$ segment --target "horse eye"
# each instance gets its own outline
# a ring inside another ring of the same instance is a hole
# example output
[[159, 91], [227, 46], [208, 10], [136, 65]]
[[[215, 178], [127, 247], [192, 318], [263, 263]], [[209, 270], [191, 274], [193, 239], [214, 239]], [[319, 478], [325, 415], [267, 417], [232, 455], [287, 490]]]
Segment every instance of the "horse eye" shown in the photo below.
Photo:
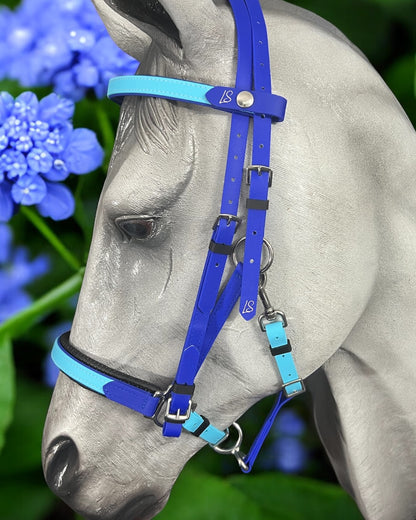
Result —
[[128, 242], [132, 239], [141, 240], [147, 240], [154, 237], [157, 231], [156, 217], [127, 217], [123, 216], [115, 219], [115, 223], [123, 235], [124, 241]]

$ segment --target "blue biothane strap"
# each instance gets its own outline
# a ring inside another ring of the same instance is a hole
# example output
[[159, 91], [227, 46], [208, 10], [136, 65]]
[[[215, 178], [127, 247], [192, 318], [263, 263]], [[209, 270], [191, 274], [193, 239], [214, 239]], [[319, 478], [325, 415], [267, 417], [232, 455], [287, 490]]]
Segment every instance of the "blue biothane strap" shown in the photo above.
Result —
[[[156, 414], [162, 398], [159, 396], [155, 397], [154, 393], [137, 387], [131, 384], [118, 380], [103, 373], [85, 364], [66, 351], [58, 338], [55, 342], [51, 355], [53, 361], [58, 368], [69, 377], [78, 383], [87, 388], [135, 411], [140, 413], [146, 417], [151, 418]], [[210, 444], [216, 444], [226, 437], [227, 433], [209, 424], [198, 436]], [[204, 419], [196, 412], [192, 411], [188, 420], [181, 426], [192, 434], [204, 423]]]
[[[175, 379], [176, 383], [192, 385], [203, 362], [211, 347], [205, 340], [211, 311], [218, 295], [227, 257], [209, 250], [207, 256], [202, 275], [195, 304], [185, 340]], [[233, 113], [232, 117], [220, 215], [217, 220], [212, 237], [211, 242], [231, 246], [237, 225], [236, 218], [239, 204], [250, 118], [239, 113]], [[230, 0], [236, 25], [238, 54], [237, 58], [236, 89], [246, 90], [250, 89], [252, 84], [252, 50], [251, 39], [246, 36], [251, 33], [251, 23], [246, 6], [243, 0]], [[183, 413], [192, 396], [173, 393], [169, 409], [171, 413]], [[181, 432], [180, 425], [170, 422], [165, 422], [163, 429], [163, 436], [179, 436]]]
[[[242, 288], [240, 304], [240, 313], [245, 320], [251, 320], [256, 314], [257, 300], [262, 249], [264, 236], [266, 213], [265, 205], [262, 209], [248, 209], [246, 235], [244, 255], [244, 264]], [[253, 132], [252, 165], [257, 167], [250, 171], [250, 184], [249, 199], [266, 202], [272, 174], [269, 169], [270, 159], [271, 127], [271, 118], [255, 115], [253, 119]], [[246, 1], [247, 8], [250, 16], [253, 21], [252, 27], [254, 89], [269, 94], [271, 91], [271, 83], [270, 62], [268, 44], [267, 30], [261, 7], [258, 1]]]
[[291, 396], [290, 398], [285, 397], [282, 390], [277, 396], [276, 400], [272, 409], [269, 413], [267, 417], [253, 443], [250, 449], [248, 454], [244, 457], [243, 461], [247, 467], [240, 466], [242, 472], [246, 473], [250, 472], [257, 457], [264, 442], [267, 437], [279, 411], [285, 404], [291, 400]]
[[[107, 95], [110, 99], [120, 104], [125, 96], [135, 95], [156, 97], [208, 106], [219, 110], [252, 116], [256, 114], [266, 116], [277, 122], [283, 121], [287, 102], [285, 98], [274, 94], [260, 91], [254, 91], [222, 86], [215, 86], [171, 78], [141, 75], [117, 77], [110, 79]], [[249, 93], [252, 97], [252, 104], [248, 106], [238, 105], [239, 95], [242, 91], [245, 94]]]
[[284, 323], [281, 321], [273, 321], [264, 326], [270, 345], [271, 350], [274, 357], [283, 382], [284, 391], [287, 397], [292, 397], [297, 394], [304, 392], [305, 388], [303, 382], [299, 377], [291, 352], [290, 342], [288, 341], [284, 327]]

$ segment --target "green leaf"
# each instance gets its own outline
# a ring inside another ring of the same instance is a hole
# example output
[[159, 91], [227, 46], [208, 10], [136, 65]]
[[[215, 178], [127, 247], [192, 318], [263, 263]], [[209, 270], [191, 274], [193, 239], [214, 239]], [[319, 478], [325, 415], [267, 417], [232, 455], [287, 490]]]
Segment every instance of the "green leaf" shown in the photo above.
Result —
[[255, 475], [237, 475], [226, 478], [211, 475], [195, 470], [190, 463], [183, 471], [173, 488], [171, 496], [165, 509], [157, 516], [158, 520], [238, 520], [242, 518], [268, 520], [319, 520], [362, 520], [362, 517], [352, 499], [338, 486], [314, 480], [275, 473], [266, 473]]
[[[38, 470], [41, 466], [41, 442], [44, 423], [48, 408], [51, 396], [51, 390], [39, 384], [34, 384], [21, 377], [17, 379], [17, 395], [14, 420], [9, 429], [6, 436], [6, 441], [3, 452], [0, 455], [0, 478], [5, 479], [34, 470]], [[0, 517], [4, 518], [1, 512]]]
[[254, 502], [261, 505], [267, 515], [280, 520], [326, 520], [362, 520], [362, 517], [352, 499], [338, 486], [310, 479], [285, 475], [278, 473], [265, 473], [256, 475], [240, 475], [229, 478], [229, 483], [242, 492], [248, 498]]
[[11, 317], [0, 325], [0, 337], [5, 334], [13, 338], [19, 337], [35, 323], [47, 314], [53, 311], [69, 298], [78, 292], [81, 286], [84, 272], [84, 267], [79, 272], [35, 301], [28, 307]]
[[46, 514], [50, 512], [56, 499], [43, 482], [40, 476], [36, 480], [32, 479], [28, 479], [24, 474], [22, 476], [13, 480], [4, 479], [0, 479], [0, 504], [1, 518], [4, 520], [40, 520], [44, 519]]
[[0, 451], [4, 445], [5, 433], [12, 419], [15, 394], [15, 381], [14, 366], [12, 352], [12, 343], [9, 336], [4, 334], [0, 336]]
[[225, 480], [215, 476], [197, 472], [191, 469], [185, 468], [175, 484], [167, 506], [157, 517], [158, 520], [239, 520], [246, 518], [252, 520], [273, 520], [271, 516], [264, 515], [260, 506]]

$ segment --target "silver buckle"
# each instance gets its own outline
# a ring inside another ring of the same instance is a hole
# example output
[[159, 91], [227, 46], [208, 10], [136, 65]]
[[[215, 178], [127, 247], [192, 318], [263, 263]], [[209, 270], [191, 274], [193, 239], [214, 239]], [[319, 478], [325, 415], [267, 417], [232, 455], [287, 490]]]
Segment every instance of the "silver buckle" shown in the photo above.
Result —
[[273, 174], [273, 170], [270, 167], [262, 165], [251, 165], [247, 167], [247, 176], [246, 180], [247, 184], [251, 184], [251, 172], [255, 170], [260, 177], [263, 173], [269, 173], [269, 182], [268, 186], [271, 187], [272, 185]]
[[242, 220], [242, 219], [234, 215], [230, 214], [220, 214], [216, 219], [212, 229], [215, 230], [219, 224], [220, 220], [222, 219], [226, 219], [227, 221], [227, 225], [228, 227], [233, 220], [237, 223], [236, 227], [236, 231], [240, 224]]
[[[298, 379], [288, 382], [282, 385], [284, 393], [287, 398], [292, 397], [305, 393], [306, 389], [303, 381], [300, 377]], [[288, 394], [286, 387], [290, 386], [293, 384], [297, 384], [295, 383], [300, 383], [301, 385], [301, 389], [295, 391]]]
[[180, 415], [180, 409], [176, 409], [176, 413], [171, 413], [169, 412], [172, 399], [172, 397], [169, 397], [167, 401], [167, 407], [165, 415], [165, 420], [176, 423], [183, 423], [187, 421], [190, 417], [192, 410], [192, 400], [190, 399], [188, 404], [188, 408], [185, 414]]

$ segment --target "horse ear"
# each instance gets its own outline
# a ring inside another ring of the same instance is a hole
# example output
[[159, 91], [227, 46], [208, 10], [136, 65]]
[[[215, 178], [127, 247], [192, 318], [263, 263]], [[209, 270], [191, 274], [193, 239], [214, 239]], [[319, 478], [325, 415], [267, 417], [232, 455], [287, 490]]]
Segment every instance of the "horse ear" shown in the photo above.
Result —
[[137, 60], [142, 61], [151, 41], [155, 42], [166, 56], [178, 56], [178, 49], [182, 49], [186, 56], [191, 57], [193, 49], [201, 48], [201, 43], [218, 24], [218, 9], [215, 5], [213, 0], [165, 0], [146, 2], [133, 2], [129, 0], [93, 0], [96, 8], [104, 22], [110, 35], [119, 47]]

